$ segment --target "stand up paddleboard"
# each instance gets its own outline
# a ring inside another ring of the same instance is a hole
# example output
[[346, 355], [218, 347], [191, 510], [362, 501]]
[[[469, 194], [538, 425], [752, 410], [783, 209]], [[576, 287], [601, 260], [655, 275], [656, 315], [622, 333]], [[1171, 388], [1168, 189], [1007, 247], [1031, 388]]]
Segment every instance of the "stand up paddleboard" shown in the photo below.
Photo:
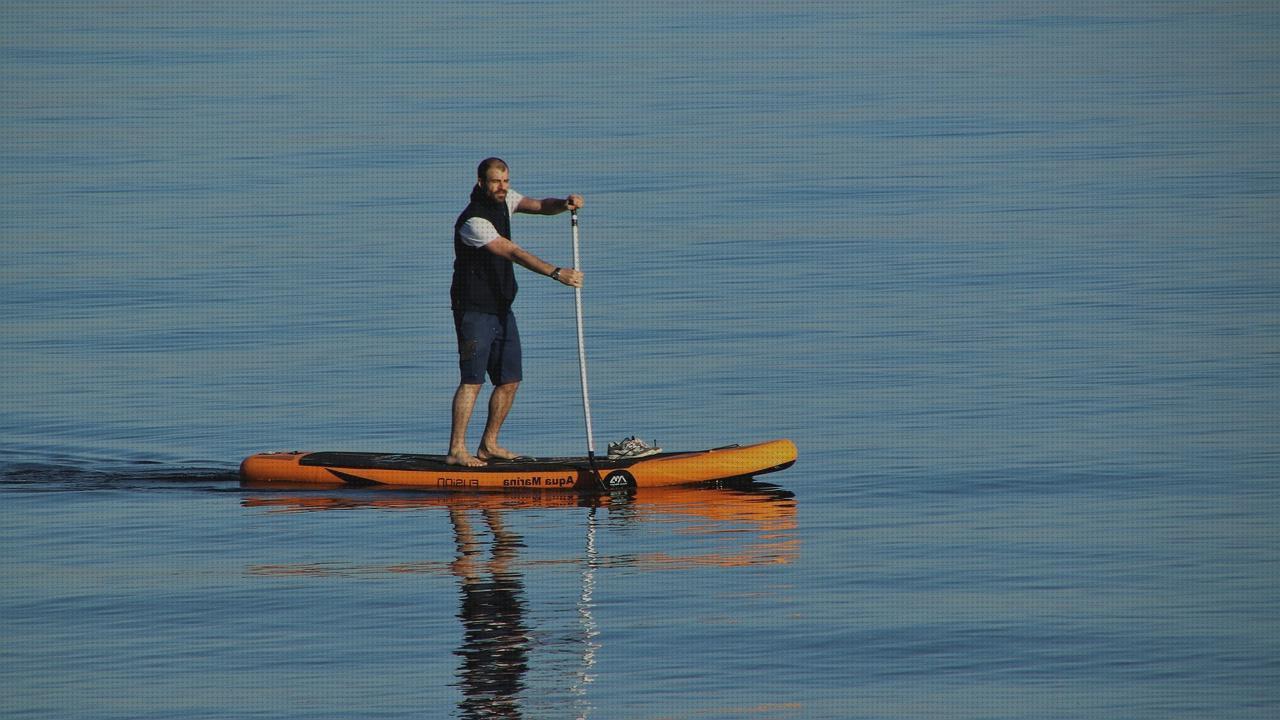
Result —
[[482, 467], [464, 467], [446, 464], [444, 455], [339, 452], [278, 452], [254, 454], [243, 461], [240, 470], [243, 481], [255, 483], [285, 483], [324, 486], [392, 486], [465, 491], [555, 489], [586, 491], [663, 487], [747, 478], [784, 469], [796, 462], [797, 448], [790, 440], [783, 439], [743, 446], [732, 446], [693, 452], [667, 452], [640, 458], [620, 459], [575, 457], [563, 458], [529, 458], [494, 462]]

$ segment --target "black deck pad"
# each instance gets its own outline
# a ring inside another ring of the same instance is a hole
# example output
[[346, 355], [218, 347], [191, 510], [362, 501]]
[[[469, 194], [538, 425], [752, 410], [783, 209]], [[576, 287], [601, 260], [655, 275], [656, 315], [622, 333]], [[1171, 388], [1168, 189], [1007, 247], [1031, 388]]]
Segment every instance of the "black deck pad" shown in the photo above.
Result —
[[[439, 471], [456, 470], [460, 467], [446, 463], [444, 455], [366, 453], [356, 452], [312, 452], [299, 459], [299, 464], [305, 466], [330, 467], [354, 469], [375, 469], [421, 471]], [[466, 469], [479, 472], [490, 471], [497, 472], [550, 471], [560, 469], [589, 469], [590, 465], [586, 456], [571, 457], [523, 458], [508, 461], [492, 459], [488, 465]], [[665, 453], [641, 458], [611, 459], [607, 458], [596, 458], [596, 467], [602, 470], [609, 470], [628, 467], [641, 459], [650, 459], [676, 453]]]

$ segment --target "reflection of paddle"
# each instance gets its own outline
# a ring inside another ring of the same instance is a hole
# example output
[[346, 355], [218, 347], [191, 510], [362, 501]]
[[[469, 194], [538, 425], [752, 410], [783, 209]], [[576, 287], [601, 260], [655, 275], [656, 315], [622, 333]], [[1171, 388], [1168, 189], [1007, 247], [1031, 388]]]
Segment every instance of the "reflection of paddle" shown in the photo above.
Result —
[[[591, 471], [602, 491], [609, 491], [595, 464], [595, 449], [587, 377], [583, 314], [582, 292], [581, 287], [575, 287], [576, 327], [580, 374], [580, 381], [583, 403], [587, 445], [587, 460]], [[580, 273], [582, 270], [579, 248], [579, 229], [577, 212], [575, 208], [571, 213], [571, 226], [573, 265]]]
[[582, 632], [582, 641], [583, 653], [579, 670], [571, 691], [577, 696], [582, 706], [577, 717], [586, 718], [589, 707], [585, 702], [588, 685], [594, 681], [595, 677], [590, 671], [594, 667], [596, 652], [602, 645], [595, 639], [601, 632], [593, 616], [592, 609], [594, 607], [593, 594], [595, 586], [595, 571], [599, 563], [595, 540], [597, 507], [593, 504], [588, 510], [588, 522], [586, 540], [586, 556], [581, 577], [581, 591], [578, 604], [578, 611]]

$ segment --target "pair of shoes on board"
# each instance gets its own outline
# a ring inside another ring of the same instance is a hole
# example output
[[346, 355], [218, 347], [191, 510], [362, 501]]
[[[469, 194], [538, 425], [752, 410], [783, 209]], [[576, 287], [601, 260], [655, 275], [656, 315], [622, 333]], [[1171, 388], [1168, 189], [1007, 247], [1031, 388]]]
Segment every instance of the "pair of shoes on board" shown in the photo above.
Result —
[[656, 440], [652, 446], [639, 439], [635, 435], [616, 443], [608, 443], [608, 457], [612, 459], [639, 458], [657, 454], [661, 452], [661, 448], [656, 446]]

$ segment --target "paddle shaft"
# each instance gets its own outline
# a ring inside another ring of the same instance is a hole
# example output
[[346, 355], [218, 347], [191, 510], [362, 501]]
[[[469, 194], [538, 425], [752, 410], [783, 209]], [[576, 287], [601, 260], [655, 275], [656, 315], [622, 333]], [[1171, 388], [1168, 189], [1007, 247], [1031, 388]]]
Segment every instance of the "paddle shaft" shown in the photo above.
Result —
[[[595, 447], [587, 375], [582, 294], [581, 287], [575, 287], [576, 326], [581, 388], [589, 464], [599, 480], [599, 474], [595, 467]], [[577, 213], [575, 209], [571, 214], [572, 250], [574, 268], [581, 270], [579, 228]]]

